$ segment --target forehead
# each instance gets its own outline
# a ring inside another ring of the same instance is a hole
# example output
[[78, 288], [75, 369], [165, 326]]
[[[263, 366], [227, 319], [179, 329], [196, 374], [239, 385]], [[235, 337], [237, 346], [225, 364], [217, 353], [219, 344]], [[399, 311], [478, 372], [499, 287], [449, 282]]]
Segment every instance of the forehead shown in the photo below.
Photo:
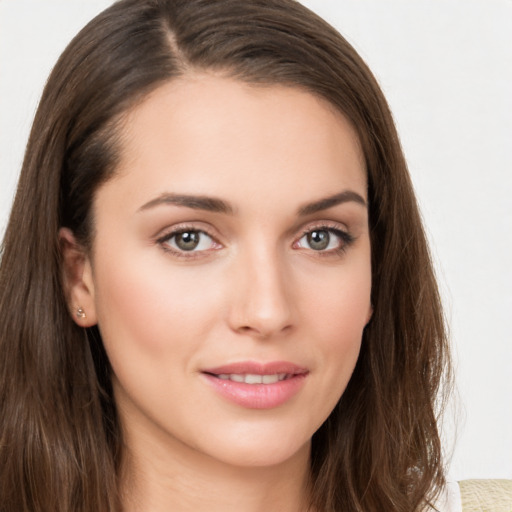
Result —
[[326, 101], [298, 88], [279, 85], [255, 86], [233, 79], [204, 74], [197, 74], [166, 83], [157, 89], [127, 114], [122, 127], [121, 159], [116, 180], [140, 194], [153, 195], [178, 188], [180, 192], [223, 196], [228, 188], [236, 197], [237, 187], [242, 196], [249, 191], [255, 193], [263, 188], [266, 196], [284, 187], [305, 201], [315, 195], [320, 196], [349, 187], [356, 188], [366, 198], [366, 174], [360, 145], [355, 131], [345, 117]]

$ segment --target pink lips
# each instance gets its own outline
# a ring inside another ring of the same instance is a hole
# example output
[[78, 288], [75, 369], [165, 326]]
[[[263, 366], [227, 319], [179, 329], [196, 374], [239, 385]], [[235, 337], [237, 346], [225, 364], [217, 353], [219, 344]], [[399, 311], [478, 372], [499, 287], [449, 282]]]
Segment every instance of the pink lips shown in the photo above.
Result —
[[[292, 398], [301, 389], [309, 370], [292, 363], [279, 361], [263, 364], [249, 361], [247, 362], [240, 362], [203, 370], [202, 374], [210, 385], [222, 396], [240, 406], [253, 409], [268, 409], [280, 406]], [[258, 376], [262, 376], [263, 383], [253, 383], [241, 382], [239, 380], [258, 381]]]

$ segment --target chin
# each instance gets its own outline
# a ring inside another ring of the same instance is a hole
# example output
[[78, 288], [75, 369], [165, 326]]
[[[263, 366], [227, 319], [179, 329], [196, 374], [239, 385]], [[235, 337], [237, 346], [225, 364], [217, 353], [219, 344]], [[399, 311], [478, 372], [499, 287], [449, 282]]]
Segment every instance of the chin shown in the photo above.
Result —
[[262, 430], [257, 428], [253, 425], [236, 429], [228, 435], [211, 437], [209, 447], [197, 448], [202, 451], [209, 453], [211, 457], [231, 466], [242, 468], [261, 468], [281, 465], [291, 461], [309, 459], [311, 442], [311, 436], [303, 435], [290, 429], [273, 428]]

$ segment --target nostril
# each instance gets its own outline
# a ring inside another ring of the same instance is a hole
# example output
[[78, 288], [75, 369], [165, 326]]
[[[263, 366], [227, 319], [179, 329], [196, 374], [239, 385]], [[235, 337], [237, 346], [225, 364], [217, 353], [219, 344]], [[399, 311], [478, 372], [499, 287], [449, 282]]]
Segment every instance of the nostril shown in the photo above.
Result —
[[244, 325], [236, 329], [237, 332], [241, 334], [251, 335], [263, 339], [268, 338], [274, 335], [279, 334], [286, 333], [292, 329], [292, 325], [287, 324], [282, 327], [280, 327], [269, 325], [256, 326]]

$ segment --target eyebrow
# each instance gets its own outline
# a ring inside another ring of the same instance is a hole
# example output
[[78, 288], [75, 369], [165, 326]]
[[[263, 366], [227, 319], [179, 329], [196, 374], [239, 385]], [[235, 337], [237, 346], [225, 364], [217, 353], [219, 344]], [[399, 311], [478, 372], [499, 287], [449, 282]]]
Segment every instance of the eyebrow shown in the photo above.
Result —
[[181, 194], [164, 193], [141, 206], [138, 211], [143, 211], [162, 205], [173, 205], [185, 207], [193, 209], [203, 210], [216, 213], [233, 214], [234, 210], [232, 206], [226, 202], [220, 199], [212, 197]]
[[354, 202], [361, 205], [367, 209], [367, 202], [361, 195], [353, 191], [347, 190], [342, 192], [301, 206], [298, 210], [299, 217], [313, 214], [347, 202]]
[[[140, 212], [162, 205], [173, 205], [212, 212], [217, 213], [230, 214], [234, 214], [234, 208], [227, 202], [218, 198], [213, 197], [182, 194], [164, 193], [156, 198], [146, 203], [137, 210]], [[359, 194], [353, 191], [348, 190], [313, 202], [302, 205], [298, 210], [298, 216], [307, 216], [333, 207], [348, 202], [355, 202], [367, 208], [367, 204], [364, 198]]]

